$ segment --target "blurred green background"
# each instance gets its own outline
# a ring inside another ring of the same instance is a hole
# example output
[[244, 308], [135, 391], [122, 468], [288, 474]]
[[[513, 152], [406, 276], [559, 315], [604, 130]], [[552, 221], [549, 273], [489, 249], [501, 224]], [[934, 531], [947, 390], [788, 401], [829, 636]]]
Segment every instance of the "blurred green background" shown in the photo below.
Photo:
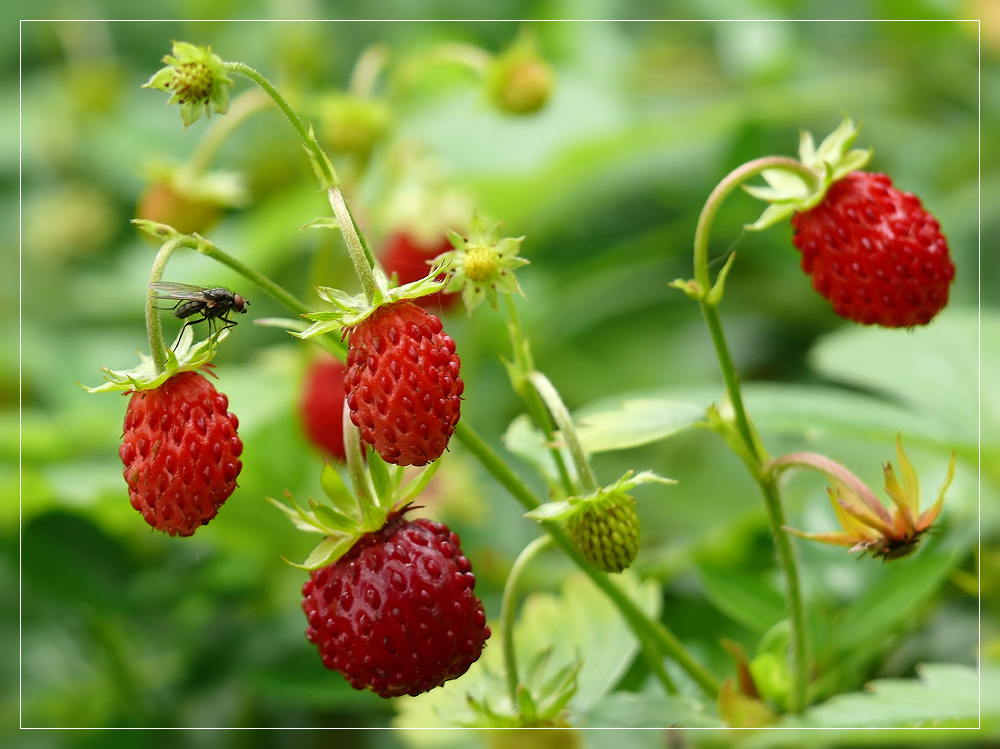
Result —
[[[977, 568], [983, 565], [983, 656], [1000, 658], [996, 620], [1000, 407], [992, 387], [1000, 371], [999, 267], [992, 249], [1000, 240], [997, 144], [987, 136], [998, 128], [1000, 19], [977, 24], [930, 22], [395, 23], [267, 22], [22, 22], [20, 82], [5, 80], [3, 110], [10, 118], [21, 95], [21, 310], [13, 308], [16, 253], [4, 252], [4, 327], [11, 341], [21, 334], [21, 365], [3, 360], [3, 509], [0, 584], [8, 601], [0, 627], [18, 649], [6, 649], [4, 719], [29, 727], [378, 727], [392, 724], [397, 707], [326, 671], [304, 637], [299, 589], [305, 576], [280, 558], [303, 559], [310, 545], [263, 500], [289, 489], [298, 500], [318, 496], [321, 457], [303, 436], [296, 409], [310, 348], [249, 320], [286, 312], [229, 271], [201, 257], [179, 257], [170, 264], [169, 280], [235, 287], [254, 304], [217, 359], [220, 390], [228, 394], [245, 446], [239, 487], [212, 523], [187, 540], [151, 532], [129, 505], [117, 453], [125, 402], [119, 395], [87, 395], [76, 383], [98, 384], [101, 367], [130, 368], [146, 344], [141, 305], [155, 247], [129, 226], [154, 161], [184, 162], [211, 126], [204, 119], [186, 130], [162, 93], [141, 89], [175, 38], [209, 45], [225, 59], [244, 61], [269, 76], [303, 115], [321, 125], [323, 99], [346, 86], [358, 55], [372, 43], [384, 44], [390, 62], [376, 89], [390, 106], [389, 124], [348, 196], [376, 243], [393, 229], [391, 199], [403, 172], [452, 191], [524, 241], [520, 312], [537, 360], [572, 409], [584, 412], [639, 395], [671, 396], [707, 405], [723, 392], [714, 355], [696, 305], [666, 284], [691, 274], [691, 241], [701, 203], [728, 170], [757, 155], [795, 153], [801, 128], [823, 137], [847, 114], [863, 124], [857, 146], [875, 149], [871, 167], [918, 195], [943, 226], [958, 270], [949, 307], [930, 327], [912, 332], [859, 329], [836, 318], [800, 271], [787, 226], [753, 236], [740, 230], [761, 208], [746, 194], [732, 197], [715, 223], [712, 256], [738, 252], [721, 312], [749, 402], [771, 454], [804, 448], [836, 457], [876, 488], [899, 428], [931, 502], [954, 448], [960, 461], [939, 531], [914, 558], [887, 566], [798, 542], [816, 641], [829, 674], [824, 695], [859, 690], [872, 678], [913, 677], [918, 663], [975, 664], [978, 642]], [[733, 669], [722, 636], [754, 648], [782, 611], [761, 500], [739, 462], [714, 435], [698, 430], [634, 450], [599, 454], [594, 465], [605, 483], [629, 468], [654, 469], [680, 483], [637, 490], [645, 535], [638, 570], [662, 586], [663, 619], [722, 679]], [[333, 232], [298, 231], [308, 219], [329, 213], [292, 131], [272, 108], [250, 114], [214, 156], [211, 167], [240, 174], [248, 199], [205, 231], [212, 241], [318, 306], [313, 284], [352, 286], [345, 250]], [[497, 617], [505, 572], [537, 528], [460, 446], [453, 446], [429, 509], [460, 533], [490, 617]], [[538, 114], [516, 119], [493, 110], [474, 75], [449, 65], [419, 72], [430, 48], [458, 41], [498, 53], [527, 26], [557, 73], [554, 96]], [[444, 318], [459, 347], [467, 390], [462, 416], [495, 445], [521, 410], [499, 357], [510, 355], [502, 318], [485, 308]], [[828, 530], [833, 522], [820, 479], [795, 475], [784, 492], [791, 525]], [[825, 3], [777, 2], [680, 3], [680, 14], [823, 16]], [[180, 742], [173, 734], [22, 734], [25, 745]], [[231, 734], [199, 733], [200, 744], [323, 745], [335, 737], [314, 734]], [[990, 3], [885, 3], [879, 10], [978, 18]], [[337, 735], [357, 746], [394, 747], [431, 738], [400, 731]], [[568, 569], [552, 555], [530, 581], [535, 590], [556, 590]], [[4, 164], [4, 215], [16, 213], [18, 165], [8, 147]], [[507, 3], [511, 16], [550, 16], [559, 4]], [[619, 690], [641, 693], [647, 680], [640, 662], [623, 675]], [[594, 12], [611, 16], [636, 12], [630, 3], [601, 3]], [[511, 456], [512, 465], [541, 491], [529, 465]], [[220, 0], [198, 10], [224, 14], [235, 6]], [[443, 14], [447, 7], [427, 1], [424, 16]], [[585, 746], [601, 747], [609, 738], [588, 733]], [[358, 162], [337, 160], [348, 175]]]

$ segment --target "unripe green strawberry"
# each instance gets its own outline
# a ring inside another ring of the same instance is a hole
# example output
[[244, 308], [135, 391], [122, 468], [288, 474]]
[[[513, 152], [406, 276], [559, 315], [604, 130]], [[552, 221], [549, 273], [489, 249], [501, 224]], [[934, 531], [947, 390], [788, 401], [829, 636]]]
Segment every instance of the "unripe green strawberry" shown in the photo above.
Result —
[[574, 506], [573, 511], [566, 520], [566, 527], [576, 547], [593, 566], [608, 572], [621, 572], [633, 563], [638, 553], [640, 544], [640, 524], [634, 498], [622, 492], [611, 492], [582, 500]]
[[126, 413], [123, 441], [119, 451], [132, 505], [150, 525], [171, 535], [189, 536], [212, 519], [236, 487], [236, 479], [242, 468], [240, 458], [243, 446], [237, 434], [238, 420], [228, 409], [228, 399], [217, 391], [208, 379], [193, 371], [184, 371], [169, 378], [157, 388], [133, 391]]

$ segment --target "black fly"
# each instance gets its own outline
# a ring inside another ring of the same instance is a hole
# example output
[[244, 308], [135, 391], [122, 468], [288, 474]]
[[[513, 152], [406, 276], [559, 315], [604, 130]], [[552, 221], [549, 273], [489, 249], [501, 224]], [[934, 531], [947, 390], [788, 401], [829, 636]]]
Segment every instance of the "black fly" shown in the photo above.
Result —
[[184, 321], [184, 326], [204, 321], [208, 322], [211, 337], [216, 320], [223, 320], [222, 331], [238, 324], [228, 316], [234, 311], [245, 314], [250, 301], [228, 289], [220, 287], [210, 288], [178, 283], [163, 282], [150, 284], [149, 288], [154, 291], [157, 299], [175, 301], [174, 306], [165, 308], [173, 309], [176, 317]]

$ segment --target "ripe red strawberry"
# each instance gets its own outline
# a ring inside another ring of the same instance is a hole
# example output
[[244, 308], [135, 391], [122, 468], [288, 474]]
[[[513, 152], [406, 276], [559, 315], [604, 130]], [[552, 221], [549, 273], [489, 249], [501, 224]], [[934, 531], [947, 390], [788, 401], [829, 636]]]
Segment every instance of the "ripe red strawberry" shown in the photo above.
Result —
[[421, 694], [463, 674], [480, 655], [490, 632], [483, 606], [474, 593], [475, 580], [469, 560], [462, 554], [458, 537], [443, 524], [424, 519], [406, 520], [401, 512], [391, 513], [381, 530], [363, 535], [339, 561], [314, 571], [302, 587], [303, 607], [308, 623], [306, 638], [317, 646], [325, 666], [342, 674], [356, 690], [368, 688], [383, 697]]
[[409, 299], [382, 306], [350, 330], [345, 389], [352, 422], [358, 427], [363, 440], [372, 445], [386, 462], [401, 465], [426, 465], [442, 455], [458, 421], [464, 384], [459, 376], [460, 364], [453, 339], [442, 331], [442, 322]]
[[[423, 244], [417, 238], [405, 231], [397, 231], [390, 236], [380, 253], [382, 265], [388, 275], [396, 274], [400, 285], [411, 283], [424, 278], [430, 269], [427, 261], [432, 260], [441, 254], [453, 250], [452, 246], [447, 237], [442, 237], [439, 243]], [[422, 306], [429, 310], [446, 311], [454, 307], [460, 300], [460, 294], [443, 292], [439, 291], [416, 300]]]
[[887, 175], [855, 171], [833, 184], [822, 202], [810, 210], [795, 214], [791, 221], [795, 234], [792, 241], [802, 254], [801, 268], [813, 279], [813, 287], [830, 302], [838, 315], [862, 324], [876, 324], [888, 327], [907, 327], [927, 323], [945, 306], [955, 271], [949, 256], [948, 246], [936, 220], [924, 208], [916, 196], [896, 189]]
[[343, 437], [342, 417], [344, 405], [344, 385], [345, 365], [334, 357], [323, 357], [315, 360], [308, 369], [304, 380], [300, 411], [305, 432], [310, 441], [324, 452], [342, 462], [346, 459]]
[[155, 389], [133, 391], [124, 420], [124, 438], [119, 451], [132, 505], [150, 525], [171, 535], [190, 536], [201, 526], [209, 522], [236, 487], [236, 479], [242, 467], [239, 459], [243, 446], [237, 434], [238, 420], [228, 409], [228, 397], [219, 393], [208, 379], [193, 371], [185, 371], [171, 377]]

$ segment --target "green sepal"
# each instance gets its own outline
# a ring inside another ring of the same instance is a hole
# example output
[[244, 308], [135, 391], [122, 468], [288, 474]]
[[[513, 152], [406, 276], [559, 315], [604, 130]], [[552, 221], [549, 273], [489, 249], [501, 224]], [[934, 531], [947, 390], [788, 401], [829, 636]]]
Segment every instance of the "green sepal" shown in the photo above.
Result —
[[266, 498], [269, 502], [282, 511], [299, 530], [312, 533], [326, 533], [327, 529], [323, 528], [314, 515], [305, 511], [295, 502], [290, 493], [286, 492], [286, 495], [292, 503], [291, 507], [270, 497]]
[[213, 113], [226, 114], [229, 104], [229, 87], [233, 86], [233, 81], [228, 77], [225, 64], [220, 57], [211, 52], [211, 47], [197, 46], [188, 42], [174, 41], [171, 55], [164, 56], [163, 61], [167, 66], [156, 72], [142, 87], [157, 89], [171, 94], [168, 104], [180, 103], [181, 115], [185, 128], [197, 121], [204, 112], [210, 118]]
[[353, 546], [356, 540], [352, 535], [327, 535], [313, 550], [302, 564], [289, 563], [298, 568], [311, 571], [335, 562]]
[[166, 224], [146, 219], [137, 219], [131, 219], [132, 224], [145, 233], [163, 242], [184, 236], [173, 227]]
[[725, 282], [731, 267], [737, 254], [733, 251], [718, 274], [712, 288], [705, 298], [705, 302], [713, 306], [717, 306], [721, 300], [724, 290]]
[[439, 458], [426, 467], [413, 479], [402, 488], [398, 495], [397, 504], [403, 503], [408, 504], [412, 503], [421, 492], [422, 492], [438, 469], [442, 462]]
[[302, 315], [315, 323], [300, 333], [292, 334], [305, 339], [355, 326], [366, 319], [382, 306], [407, 299], [417, 299], [439, 291], [446, 285], [446, 279], [436, 280], [443, 271], [443, 263], [439, 260], [430, 270], [427, 276], [414, 282], [400, 286], [391, 286], [390, 280], [377, 264], [373, 269], [376, 282], [375, 296], [370, 304], [363, 293], [352, 295], [333, 287], [321, 286], [315, 287], [321, 299], [333, 305], [337, 309], [310, 313]]
[[705, 295], [703, 290], [696, 280], [682, 279], [678, 278], [668, 284], [668, 286], [679, 289], [691, 299], [697, 301], [701, 301]]
[[369, 446], [367, 452], [367, 460], [368, 466], [379, 507], [389, 509], [394, 503], [394, 483], [391, 479], [387, 465], [379, 453], [373, 448]]
[[324, 465], [321, 475], [321, 486], [324, 492], [331, 502], [339, 511], [357, 518], [358, 514], [358, 504], [357, 499], [346, 485], [338, 472], [328, 461], [324, 461]]
[[300, 230], [311, 229], [330, 229], [339, 230], [340, 226], [339, 222], [333, 217], [317, 217], [308, 222], [301, 227]]
[[538, 521], [555, 520], [564, 523], [566, 519], [576, 511], [574, 507], [568, 500], [561, 500], [559, 501], [547, 502], [540, 505], [534, 509], [525, 513], [525, 517]]
[[96, 387], [80, 386], [90, 393], [119, 392], [156, 389], [173, 376], [185, 371], [194, 371], [202, 368], [209, 364], [214, 356], [216, 347], [228, 334], [228, 329], [221, 329], [208, 338], [194, 343], [194, 332], [192, 326], [185, 326], [177, 343], [175, 349], [166, 348], [167, 358], [163, 372], [157, 373], [152, 357], [139, 352], [140, 365], [130, 370], [114, 370], [103, 368], [107, 382]]
[[753, 196], [771, 203], [756, 221], [744, 227], [749, 230], [759, 231], [787, 220], [795, 213], [809, 210], [822, 202], [830, 186], [850, 173], [864, 167], [872, 156], [872, 150], [850, 149], [860, 129], [849, 118], [845, 118], [840, 124], [817, 148], [810, 132], [800, 133], [799, 161], [815, 174], [815, 178], [810, 181], [803, 175], [789, 169], [778, 168], [766, 169], [760, 173], [768, 186], [743, 186], [744, 190]]
[[353, 532], [357, 527], [357, 521], [338, 511], [324, 504], [309, 500], [309, 504], [315, 517], [326, 527], [331, 529], [348, 533]]

